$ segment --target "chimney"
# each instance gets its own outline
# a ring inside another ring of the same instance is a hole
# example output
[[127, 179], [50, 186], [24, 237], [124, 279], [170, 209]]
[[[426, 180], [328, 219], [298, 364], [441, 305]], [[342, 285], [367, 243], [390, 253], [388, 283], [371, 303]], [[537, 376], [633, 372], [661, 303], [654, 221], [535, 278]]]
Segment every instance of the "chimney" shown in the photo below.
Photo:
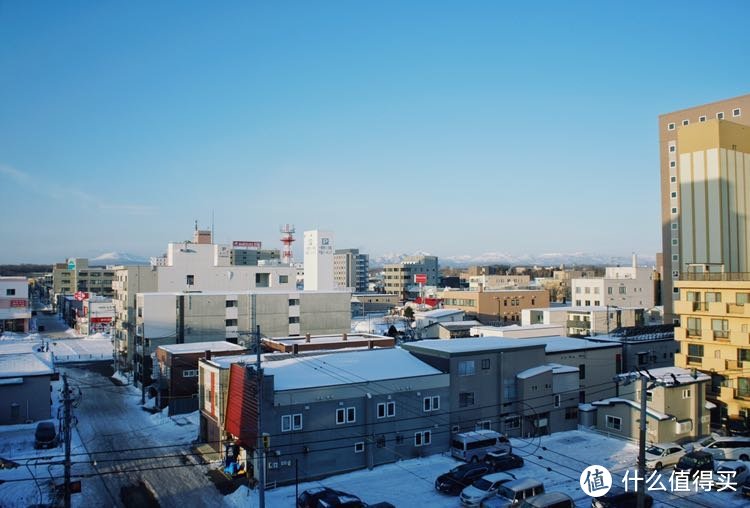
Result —
[[343, 333], [342, 339], [343, 341], [347, 341], [348, 339], [347, 333]]
[[210, 361], [212, 357], [211, 356], [211, 350], [206, 350], [205, 353], [205, 359], [209, 361]]
[[292, 346], [292, 354], [296, 356], [299, 352], [299, 345], [298, 343], [294, 343]]
[[306, 343], [310, 343], [311, 341], [311, 337], [309, 333], [306, 333], [305, 336], [305, 341]]

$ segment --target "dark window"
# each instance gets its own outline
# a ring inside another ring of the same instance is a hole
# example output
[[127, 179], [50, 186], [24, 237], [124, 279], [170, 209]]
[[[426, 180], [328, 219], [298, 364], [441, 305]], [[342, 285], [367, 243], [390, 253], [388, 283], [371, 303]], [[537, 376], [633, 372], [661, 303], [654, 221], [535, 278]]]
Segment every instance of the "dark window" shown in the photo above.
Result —
[[233, 326], [237, 326], [238, 322], [238, 320], [236, 319], [226, 319], [225, 321], [225, 325], [228, 327]]
[[226, 303], [226, 308], [238, 307], [238, 302], [235, 300], [227, 300]]
[[376, 447], [381, 448], [385, 448], [386, 444], [386, 439], [385, 435], [378, 435], [376, 439]]
[[460, 392], [459, 395], [459, 407], [466, 407], [474, 405], [474, 392]]
[[580, 364], [579, 367], [579, 379], [583, 380], [584, 379], [586, 374], [585, 371], [585, 364]]
[[14, 296], [16, 293], [14, 288], [10, 288], [12, 289], [6, 289], [6, 296]]
[[482, 359], [481, 362], [481, 368], [484, 370], [490, 369], [490, 359]]
[[186, 284], [190, 286], [194, 285], [194, 275], [186, 275]]

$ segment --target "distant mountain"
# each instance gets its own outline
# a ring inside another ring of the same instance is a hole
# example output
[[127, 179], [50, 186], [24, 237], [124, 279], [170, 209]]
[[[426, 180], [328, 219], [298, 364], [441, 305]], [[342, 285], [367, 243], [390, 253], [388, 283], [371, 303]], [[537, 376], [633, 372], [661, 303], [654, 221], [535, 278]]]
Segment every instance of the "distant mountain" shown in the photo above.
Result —
[[[537, 265], [541, 266], [578, 265], [620, 266], [630, 265], [632, 261], [631, 256], [616, 256], [600, 254], [579, 252], [575, 253], [553, 253], [513, 255], [505, 253], [490, 252], [477, 255], [438, 256], [440, 266], [447, 266], [462, 267], [474, 265], [487, 265], [498, 264], [516, 266], [526, 266]], [[370, 265], [375, 267], [398, 262], [408, 255], [404, 254], [385, 254], [380, 256], [371, 257]], [[655, 266], [655, 256], [638, 256], [638, 266]], [[419, 252], [413, 255], [427, 254]]]
[[126, 253], [114, 252], [108, 252], [89, 260], [89, 264], [93, 266], [98, 265], [147, 265], [151, 261], [147, 258]]

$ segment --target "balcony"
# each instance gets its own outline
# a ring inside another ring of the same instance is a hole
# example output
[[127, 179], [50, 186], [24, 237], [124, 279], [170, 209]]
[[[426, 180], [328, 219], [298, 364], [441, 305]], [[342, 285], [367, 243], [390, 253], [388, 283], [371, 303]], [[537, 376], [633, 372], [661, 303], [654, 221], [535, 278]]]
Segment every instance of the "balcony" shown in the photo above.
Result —
[[684, 281], [750, 281], [750, 272], [702, 272], [698, 273], [694, 272], [681, 272], [679, 280]]
[[746, 367], [744, 366], [745, 362], [750, 364], [750, 362], [746, 362], [735, 360], [725, 360], [725, 369], [728, 370], [741, 370]]
[[587, 329], [587, 330], [591, 328], [591, 322], [589, 321], [573, 320], [568, 320], [566, 323], [566, 327], [569, 328]]
[[729, 343], [730, 341], [729, 335], [730, 335], [728, 330], [712, 330], [713, 338], [716, 341]]
[[687, 365], [692, 366], [700, 367], [703, 363], [703, 357], [695, 356], [688, 356], [690, 355], [686, 356]]
[[702, 330], [700, 329], [696, 329], [686, 328], [686, 336], [687, 338], [691, 338], [700, 339], [702, 336]]

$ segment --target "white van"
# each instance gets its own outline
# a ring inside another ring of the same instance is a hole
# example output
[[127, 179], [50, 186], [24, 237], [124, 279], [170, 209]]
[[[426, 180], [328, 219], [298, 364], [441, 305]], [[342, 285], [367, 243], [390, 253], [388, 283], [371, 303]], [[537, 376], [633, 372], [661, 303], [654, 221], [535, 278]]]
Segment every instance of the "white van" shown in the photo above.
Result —
[[746, 461], [750, 460], [750, 437], [729, 436], [718, 438], [713, 442], [701, 449], [711, 454], [715, 459], [724, 460], [739, 460]]
[[507, 437], [500, 433], [492, 430], [479, 430], [457, 434], [454, 436], [451, 442], [451, 455], [457, 458], [469, 462], [478, 462], [484, 460], [486, 454], [490, 451], [498, 453], [511, 453], [512, 447]]

